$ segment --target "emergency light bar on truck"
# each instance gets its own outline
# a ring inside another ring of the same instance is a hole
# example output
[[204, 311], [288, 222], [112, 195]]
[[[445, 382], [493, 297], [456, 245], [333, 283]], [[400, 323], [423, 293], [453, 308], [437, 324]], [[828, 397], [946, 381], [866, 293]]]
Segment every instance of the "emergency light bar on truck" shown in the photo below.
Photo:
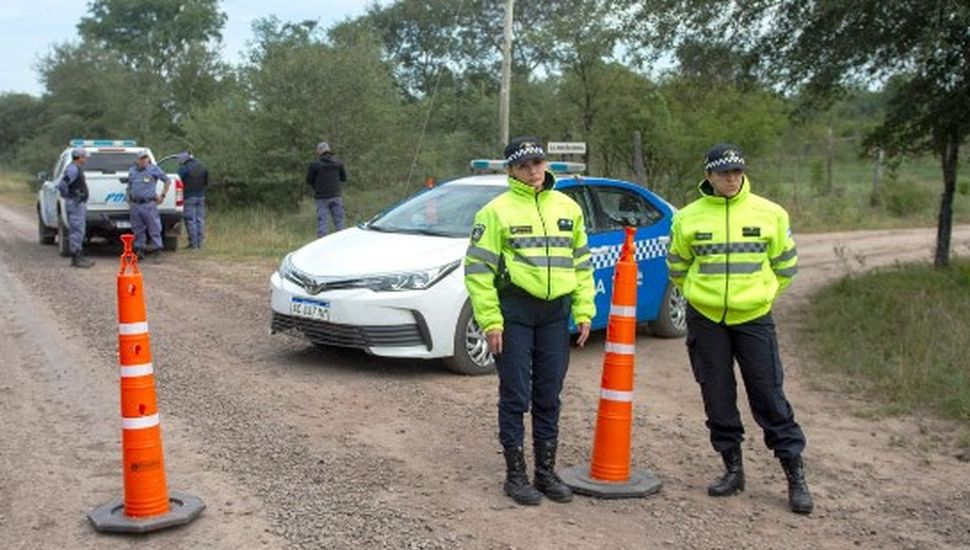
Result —
[[70, 141], [70, 146], [75, 147], [136, 147], [137, 145], [136, 140], [105, 140], [103, 139], [89, 140], [77, 138]]
[[[506, 171], [507, 166], [504, 160], [475, 159], [470, 162], [470, 166], [473, 172], [500, 173]], [[561, 174], [580, 174], [586, 171], [586, 167], [584, 163], [572, 162], [549, 161], [546, 166], [550, 172]]]

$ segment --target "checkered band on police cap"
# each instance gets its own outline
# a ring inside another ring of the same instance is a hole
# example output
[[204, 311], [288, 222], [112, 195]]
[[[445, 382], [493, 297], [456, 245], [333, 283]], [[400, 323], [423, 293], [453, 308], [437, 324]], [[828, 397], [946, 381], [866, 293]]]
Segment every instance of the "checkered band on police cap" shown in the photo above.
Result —
[[744, 170], [746, 163], [740, 148], [731, 144], [723, 143], [715, 146], [705, 155], [705, 170], [711, 172], [719, 172], [733, 170]]
[[539, 139], [534, 137], [519, 137], [510, 141], [504, 152], [505, 160], [507, 165], [516, 165], [531, 159], [545, 159], [545, 150], [541, 147]]

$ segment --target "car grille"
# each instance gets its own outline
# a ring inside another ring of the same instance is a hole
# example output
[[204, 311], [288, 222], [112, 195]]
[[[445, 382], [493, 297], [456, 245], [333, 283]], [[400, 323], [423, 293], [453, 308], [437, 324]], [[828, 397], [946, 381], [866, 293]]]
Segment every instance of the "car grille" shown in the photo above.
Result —
[[398, 325], [382, 325], [362, 326], [346, 325], [285, 315], [274, 312], [271, 324], [271, 332], [299, 332], [312, 342], [319, 344], [355, 348], [424, 346], [431, 349], [428, 331], [421, 323]]

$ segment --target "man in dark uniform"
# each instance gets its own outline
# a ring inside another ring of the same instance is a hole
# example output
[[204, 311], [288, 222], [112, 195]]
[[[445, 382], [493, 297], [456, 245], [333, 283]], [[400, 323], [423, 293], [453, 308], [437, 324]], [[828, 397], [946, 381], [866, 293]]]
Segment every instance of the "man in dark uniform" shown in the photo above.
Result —
[[706, 179], [698, 186], [702, 197], [677, 212], [673, 218], [670, 249], [667, 259], [670, 279], [681, 288], [687, 301], [688, 350], [693, 372], [701, 388], [712, 445], [721, 455], [726, 468], [724, 475], [707, 489], [711, 496], [729, 496], [743, 491], [745, 484], [741, 447], [744, 431], [736, 404], [735, 359], [739, 366], [753, 416], [764, 432], [764, 441], [780, 461], [788, 481], [789, 505], [793, 512], [807, 514], [813, 510], [813, 502], [804, 475], [802, 452], [807, 442], [782, 389], [783, 372], [771, 310], [772, 302], [789, 284], [797, 272], [797, 252], [784, 208], [752, 193], [750, 182], [744, 173], [745, 161], [739, 147], [721, 143], [710, 150], [705, 157]]
[[328, 142], [320, 142], [317, 146], [316, 151], [318, 158], [309, 165], [306, 181], [314, 190], [317, 214], [317, 236], [322, 237], [328, 233], [328, 217], [333, 216], [335, 230], [340, 231], [344, 226], [344, 209], [342, 199], [342, 184], [348, 180], [343, 163], [333, 155]]
[[61, 179], [58, 183], [57, 188], [60, 194], [64, 199], [64, 206], [69, 228], [69, 251], [72, 258], [70, 266], [80, 268], [89, 268], [95, 265], [93, 261], [83, 256], [82, 250], [86, 229], [86, 205], [89, 193], [83, 169], [90, 153], [83, 148], [79, 147], [71, 150], [72, 163], [67, 166]]
[[[486, 335], [490, 351], [494, 354], [499, 377], [499, 437], [506, 461], [505, 493], [519, 504], [538, 505], [543, 495], [557, 502], [569, 502], [573, 494], [555, 472], [561, 392], [569, 361], [569, 317], [573, 318], [579, 332], [578, 345], [585, 345], [595, 311], [591, 258], [581, 208], [567, 196], [552, 189], [556, 179], [547, 171], [544, 152], [536, 138], [516, 138], [505, 148], [509, 190], [489, 202], [476, 215], [465, 263], [465, 280], [477, 322]], [[523, 415], [532, 408], [532, 430], [535, 459], [535, 485], [528, 484], [523, 448], [524, 432]]]
[[[146, 233], [151, 240], [153, 247], [151, 253], [158, 262], [163, 244], [161, 234], [162, 226], [158, 206], [166, 197], [170, 187], [170, 179], [159, 167], [151, 162], [148, 150], [141, 150], [138, 155], [136, 163], [129, 171], [127, 191], [127, 196], [130, 207], [130, 220], [133, 233], [135, 237], [134, 247], [137, 254], [142, 257], [146, 251]], [[156, 183], [160, 180], [164, 182], [164, 188], [159, 195]]]
[[205, 194], [209, 181], [209, 170], [190, 153], [186, 151], [177, 155], [177, 159], [180, 164], [177, 172], [184, 185], [184, 214], [190, 249], [201, 249], [204, 239], [205, 211], [206, 208]]

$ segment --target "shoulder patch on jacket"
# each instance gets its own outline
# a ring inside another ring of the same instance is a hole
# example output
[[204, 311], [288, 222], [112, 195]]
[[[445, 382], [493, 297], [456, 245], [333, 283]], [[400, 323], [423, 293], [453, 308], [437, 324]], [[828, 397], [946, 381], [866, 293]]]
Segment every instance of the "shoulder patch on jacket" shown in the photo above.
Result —
[[742, 235], [745, 237], [761, 237], [761, 227], [742, 227]]
[[474, 242], [478, 242], [484, 234], [486, 228], [484, 224], [479, 223], [474, 225], [471, 234], [471, 240]]
[[710, 232], [703, 232], [699, 231], [695, 233], [695, 240], [712, 240], [714, 235]]

